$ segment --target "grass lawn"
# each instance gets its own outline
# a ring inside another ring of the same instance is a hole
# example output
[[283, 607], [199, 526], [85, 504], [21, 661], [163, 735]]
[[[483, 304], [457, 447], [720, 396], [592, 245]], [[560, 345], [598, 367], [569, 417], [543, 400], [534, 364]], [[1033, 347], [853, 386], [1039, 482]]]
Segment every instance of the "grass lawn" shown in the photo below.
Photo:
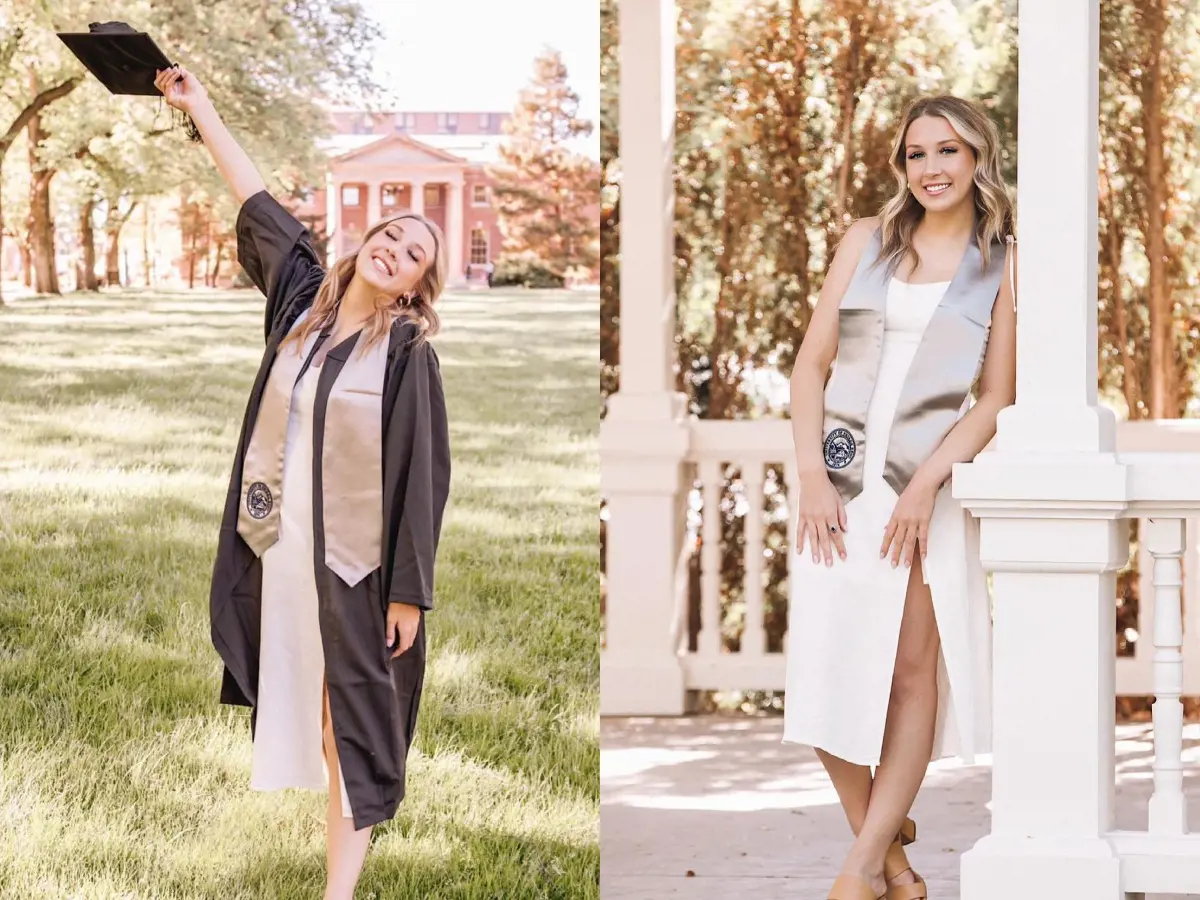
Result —
[[[250, 791], [249, 711], [218, 705], [220, 663], [209, 639], [208, 588], [220, 512], [245, 401], [262, 351], [262, 298], [255, 291], [186, 293], [130, 292], [12, 300], [0, 312], [0, 898], [187, 898], [319, 898], [324, 882], [324, 793]], [[598, 295], [497, 290], [443, 297], [444, 332], [436, 338], [449, 406], [454, 473], [439, 554], [435, 608], [428, 621], [429, 665], [405, 799], [395, 819], [375, 829], [358, 898], [598, 898], [598, 422], [595, 408]]]

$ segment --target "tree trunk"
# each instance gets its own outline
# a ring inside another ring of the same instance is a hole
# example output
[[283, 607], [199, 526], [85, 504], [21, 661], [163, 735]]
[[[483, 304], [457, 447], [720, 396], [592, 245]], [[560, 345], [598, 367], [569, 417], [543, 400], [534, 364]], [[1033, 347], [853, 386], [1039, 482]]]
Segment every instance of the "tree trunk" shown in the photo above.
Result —
[[49, 134], [42, 128], [40, 114], [32, 116], [28, 126], [30, 173], [30, 239], [34, 265], [35, 289], [42, 294], [60, 294], [57, 276], [53, 224], [50, 199], [50, 185], [56, 170], [45, 167], [38, 158], [37, 147]]
[[1139, 403], [1141, 393], [1140, 370], [1134, 359], [1129, 336], [1128, 313], [1121, 276], [1123, 234], [1113, 200], [1107, 155], [1102, 154], [1103, 193], [1101, 198], [1102, 210], [1105, 220], [1107, 238], [1102, 249], [1107, 257], [1107, 263], [1111, 276], [1114, 326], [1121, 356], [1122, 368], [1122, 388], [1127, 405], [1127, 418], [1132, 420], [1145, 417]]
[[121, 257], [119, 241], [121, 231], [138, 205], [136, 201], [131, 204], [129, 209], [123, 214], [116, 212], [119, 198], [114, 198], [109, 200], [109, 211], [106, 226], [107, 241], [106, 256], [106, 285], [121, 287], [120, 264]]
[[211, 287], [215, 286], [212, 276], [212, 272], [210, 262], [210, 250], [212, 243], [212, 217], [211, 212], [206, 210], [204, 253], [204, 282], [207, 287]]
[[[7, 129], [0, 137], [0, 170], [8, 150], [22, 130], [26, 128], [31, 118], [47, 105], [65, 96], [79, 84], [82, 76], [75, 76], [51, 88], [38, 92], [34, 81], [33, 99], [18, 114], [10, 123]], [[22, 266], [24, 283], [29, 287], [29, 261], [22, 247]], [[2, 259], [3, 241], [3, 230], [0, 226], [0, 259]], [[31, 81], [36, 77], [31, 72]], [[0, 306], [4, 300], [0, 295]]]
[[188, 285], [189, 289], [194, 289], [196, 263], [197, 241], [197, 236], [198, 228], [194, 227], [191, 232], [191, 239], [190, 248], [188, 256]]
[[1166, 283], [1166, 253], [1164, 227], [1166, 197], [1163, 125], [1163, 74], [1161, 58], [1166, 23], [1161, 0], [1151, 0], [1142, 8], [1149, 34], [1149, 53], [1145, 75], [1142, 102], [1146, 155], [1147, 222], [1146, 235], [1146, 252], [1149, 266], [1148, 291], [1150, 330], [1150, 413], [1151, 418], [1178, 417], [1173, 402], [1173, 326], [1170, 292]]
[[27, 236], [25, 241], [20, 242], [20, 249], [22, 272], [22, 283], [27, 288], [32, 287], [32, 255]]
[[718, 276], [717, 295], [714, 311], [713, 334], [709, 350], [710, 373], [706, 417], [712, 419], [729, 419], [738, 385], [735, 339], [736, 327], [735, 298], [730, 296], [737, 290], [733, 278], [734, 260], [738, 245], [738, 227], [741, 223], [740, 180], [745, 177], [740, 147], [730, 152], [726, 176], [724, 212], [721, 223], [721, 250], [716, 261], [716, 271]]
[[217, 288], [220, 269], [222, 259], [222, 254], [224, 245], [224, 241], [217, 241], [215, 249], [214, 261], [212, 268], [212, 286]]
[[143, 252], [144, 284], [147, 288], [152, 287], [151, 266], [151, 258], [149, 252], [148, 240], [149, 226], [149, 203], [143, 203], [142, 230], [142, 248]]
[[81, 241], [83, 262], [82, 267], [82, 278], [79, 283], [80, 290], [95, 291], [100, 287], [95, 271], [96, 262], [95, 233], [92, 221], [95, 204], [95, 198], [89, 198], [82, 209], [80, 227]]
[[120, 224], [115, 226], [109, 225], [106, 229], [107, 240], [106, 255], [106, 269], [105, 284], [110, 287], [121, 287], [120, 272], [120, 253], [119, 248]]

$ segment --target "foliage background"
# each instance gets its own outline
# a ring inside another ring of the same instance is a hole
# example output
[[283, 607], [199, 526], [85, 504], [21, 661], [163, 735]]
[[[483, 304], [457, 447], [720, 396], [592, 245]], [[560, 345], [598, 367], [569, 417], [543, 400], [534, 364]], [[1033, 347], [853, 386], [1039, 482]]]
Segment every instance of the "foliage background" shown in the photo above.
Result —
[[[677, 389], [687, 394], [693, 413], [705, 419], [740, 419], [786, 416], [786, 380], [820, 288], [831, 248], [853, 218], [874, 214], [894, 188], [886, 153], [906, 103], [923, 94], [947, 92], [979, 101], [1000, 126], [1005, 174], [1015, 193], [1017, 116], [1017, 3], [1008, 0], [678, 0], [676, 190]], [[1196, 415], [1195, 362], [1200, 322], [1197, 293], [1200, 246], [1194, 235], [1200, 189], [1195, 111], [1200, 82], [1200, 9], [1181, 0], [1103, 0], [1101, 27], [1099, 330], [1101, 399], [1125, 418], [1171, 418]], [[618, 0], [602, 0], [602, 216], [601, 405], [618, 384], [620, 179]], [[780, 471], [767, 471], [767, 630], [770, 649], [779, 649], [786, 618], [786, 503]], [[723, 630], [727, 647], [736, 648], [740, 633], [743, 517], [740, 472], [729, 466], [723, 501]], [[1136, 637], [1136, 572], [1120, 578], [1117, 647], [1128, 654]], [[692, 577], [692, 639], [698, 622], [698, 579]]]

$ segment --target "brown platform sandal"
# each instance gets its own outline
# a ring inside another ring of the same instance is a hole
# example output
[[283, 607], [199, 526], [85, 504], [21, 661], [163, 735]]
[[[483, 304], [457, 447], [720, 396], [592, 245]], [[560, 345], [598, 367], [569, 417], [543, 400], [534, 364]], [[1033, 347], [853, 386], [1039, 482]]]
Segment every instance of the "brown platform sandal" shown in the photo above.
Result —
[[913, 843], [916, 839], [916, 826], [912, 819], [906, 818], [895, 841], [889, 846], [885, 858], [884, 873], [886, 881], [890, 881], [907, 871], [911, 871], [916, 880], [912, 883], [893, 886], [889, 884], [886, 894], [886, 900], [927, 900], [928, 896], [927, 886], [924, 880], [909, 864], [902, 846]]
[[848, 875], [838, 875], [829, 894], [827, 900], [886, 900], [886, 898], [878, 897], [869, 884], [854, 876]]

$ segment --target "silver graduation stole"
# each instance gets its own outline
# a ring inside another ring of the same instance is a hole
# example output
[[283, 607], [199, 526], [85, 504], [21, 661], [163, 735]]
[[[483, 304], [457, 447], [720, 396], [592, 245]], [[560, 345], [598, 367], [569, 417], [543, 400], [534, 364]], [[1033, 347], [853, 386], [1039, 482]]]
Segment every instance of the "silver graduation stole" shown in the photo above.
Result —
[[[315, 525], [324, 529], [326, 565], [352, 587], [380, 564], [382, 541], [382, 394], [389, 344], [387, 336], [364, 354], [359, 352], [367, 336], [361, 331], [330, 392], [325, 416], [323, 450], [321, 461], [323, 521]], [[319, 335], [314, 330], [300, 347], [291, 345], [278, 353], [272, 366], [244, 460], [237, 530], [258, 557], [278, 540], [282, 494], [282, 471], [290, 408], [296, 380]], [[307, 310], [295, 321], [289, 334], [303, 323], [311, 310]]]
[[[957, 271], [927, 325], [903, 385], [889, 436], [873, 435], [875, 440], [888, 440], [883, 478], [900, 495], [921, 464], [925, 462], [956, 421], [958, 413], [982, 367], [990, 327], [991, 311], [999, 289], [1005, 258], [1004, 245], [994, 241], [988, 266], [984, 269], [977, 239], [974, 231]], [[877, 228], [864, 252], [840, 306], [836, 377], [830, 380], [824, 397], [824, 458], [829, 478], [846, 504], [861, 492], [866, 439], [865, 424], [882, 353], [889, 276], [880, 260], [881, 234]]]

